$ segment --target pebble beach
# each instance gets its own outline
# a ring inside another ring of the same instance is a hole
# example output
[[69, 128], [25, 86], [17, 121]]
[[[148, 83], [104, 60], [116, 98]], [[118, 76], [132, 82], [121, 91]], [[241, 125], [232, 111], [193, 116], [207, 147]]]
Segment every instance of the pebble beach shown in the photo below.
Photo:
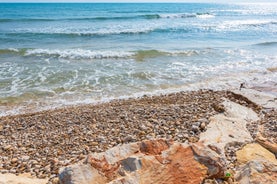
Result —
[[60, 168], [77, 162], [85, 158], [85, 155], [94, 152], [101, 152], [118, 145], [126, 143], [159, 138], [163, 138], [180, 142], [197, 142], [199, 138], [199, 134], [205, 130], [211, 116], [225, 111], [221, 103], [224, 97], [225, 98], [251, 108], [258, 113], [264, 113], [262, 122], [254, 122], [246, 127], [254, 137], [257, 132], [257, 124], [263, 123], [265, 128], [265, 136], [273, 142], [277, 143], [276, 119], [277, 113], [275, 109], [265, 111], [258, 105], [250, 101], [246, 98], [229, 91], [198, 90], [198, 91], [173, 93], [159, 96], [145, 96], [141, 98], [122, 100], [115, 100], [108, 103], [71, 107], [27, 114], [23, 114], [12, 116], [0, 117], [0, 156], [0, 171], [2, 174], [9, 173], [18, 174], [29, 173], [33, 176], [40, 178], [56, 178]]

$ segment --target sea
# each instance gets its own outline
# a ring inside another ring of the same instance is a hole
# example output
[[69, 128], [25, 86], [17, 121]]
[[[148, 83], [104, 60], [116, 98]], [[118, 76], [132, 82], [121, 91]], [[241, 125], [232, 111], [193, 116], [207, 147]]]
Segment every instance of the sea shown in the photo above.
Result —
[[241, 83], [250, 86], [268, 84], [276, 86], [277, 78], [277, 3], [220, 3], [216, 4], [206, 3], [0, 3], [0, 116], [10, 115], [76, 105], [89, 104], [105, 102], [115, 99], [123, 99], [148, 95], [156, 95], [182, 91], [205, 89], [221, 90], [239, 88]]

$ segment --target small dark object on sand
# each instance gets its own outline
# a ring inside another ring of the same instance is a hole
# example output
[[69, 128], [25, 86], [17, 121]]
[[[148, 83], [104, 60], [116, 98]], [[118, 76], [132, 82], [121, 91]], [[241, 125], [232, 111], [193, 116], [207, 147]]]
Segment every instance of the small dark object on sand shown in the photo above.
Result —
[[241, 83], [240, 86], [239, 90], [241, 90], [241, 88], [245, 88], [245, 83]]

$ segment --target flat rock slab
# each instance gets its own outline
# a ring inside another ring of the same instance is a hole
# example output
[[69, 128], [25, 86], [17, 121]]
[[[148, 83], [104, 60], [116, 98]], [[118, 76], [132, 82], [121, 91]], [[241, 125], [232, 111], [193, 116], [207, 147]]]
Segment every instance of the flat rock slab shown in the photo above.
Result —
[[247, 122], [253, 121], [257, 121], [260, 119], [255, 112], [251, 109], [230, 101], [226, 99], [223, 103], [225, 110], [225, 112], [214, 116], [210, 118], [210, 122], [207, 127], [207, 131], [200, 134], [200, 141], [207, 145], [215, 145], [223, 151], [225, 146], [229, 143], [236, 142], [250, 142], [253, 140], [250, 134], [246, 128]]
[[46, 184], [48, 181], [48, 179], [41, 179], [33, 178], [28, 175], [24, 175], [24, 174], [17, 176], [13, 174], [0, 174], [0, 184]]
[[243, 88], [240, 90], [233, 90], [234, 93], [239, 94], [247, 98], [253, 102], [265, 108], [272, 108], [277, 109], [277, 92], [272, 93], [261, 90], [249, 89]]

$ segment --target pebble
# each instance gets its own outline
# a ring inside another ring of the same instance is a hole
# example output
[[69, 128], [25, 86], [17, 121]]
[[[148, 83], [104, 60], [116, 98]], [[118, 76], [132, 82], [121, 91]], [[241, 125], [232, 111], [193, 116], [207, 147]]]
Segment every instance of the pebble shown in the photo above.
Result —
[[199, 127], [197, 125], [193, 125], [191, 129], [192, 129], [192, 131], [196, 133], [199, 132]]
[[200, 129], [203, 130], [206, 128], [206, 123], [204, 122], [203, 121], [200, 125]]
[[15, 163], [19, 160], [17, 158], [12, 158], [11, 163]]
[[189, 142], [190, 142], [194, 143], [198, 141], [198, 138], [194, 137], [190, 137], [188, 138]]
[[30, 158], [30, 156], [25, 156], [27, 155], [21, 157], [22, 162], [23, 161], [28, 161]]
[[183, 136], [186, 140], [187, 139], [189, 138], [189, 135], [186, 133], [184, 133]]
[[12, 149], [12, 145], [8, 145], [3, 148], [6, 152], [7, 151]]
[[15, 169], [11, 169], [9, 172], [13, 174], [17, 173], [16, 172], [16, 170]]
[[8, 173], [10, 171], [6, 170], [1, 170], [1, 173], [4, 174]]
[[59, 179], [60, 178], [56, 177], [52, 179], [52, 184], [59, 184]]

